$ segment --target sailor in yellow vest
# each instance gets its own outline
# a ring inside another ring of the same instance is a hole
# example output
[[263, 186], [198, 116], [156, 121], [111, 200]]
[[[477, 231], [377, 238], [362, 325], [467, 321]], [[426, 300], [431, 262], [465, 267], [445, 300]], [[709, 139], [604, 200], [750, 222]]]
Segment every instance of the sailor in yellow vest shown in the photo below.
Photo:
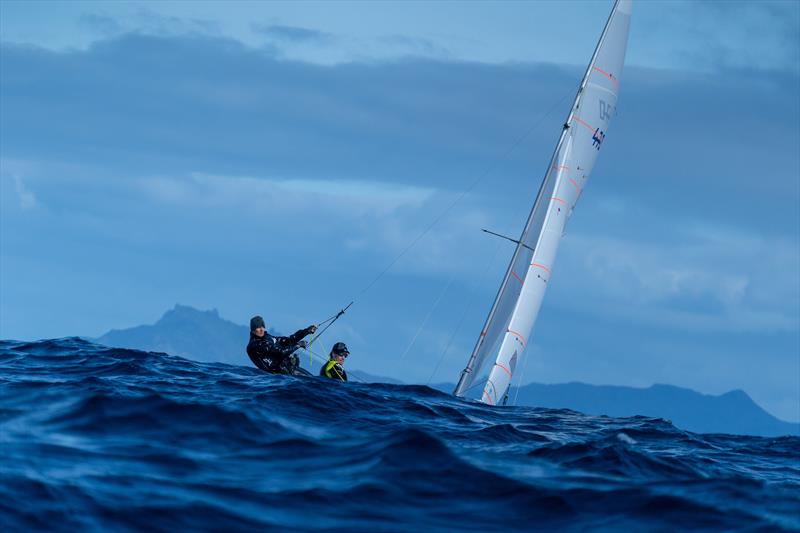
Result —
[[322, 368], [320, 372], [320, 376], [343, 381], [347, 381], [347, 375], [343, 367], [344, 362], [349, 354], [349, 351], [346, 345], [342, 342], [338, 342], [333, 346], [329, 356], [330, 359]]

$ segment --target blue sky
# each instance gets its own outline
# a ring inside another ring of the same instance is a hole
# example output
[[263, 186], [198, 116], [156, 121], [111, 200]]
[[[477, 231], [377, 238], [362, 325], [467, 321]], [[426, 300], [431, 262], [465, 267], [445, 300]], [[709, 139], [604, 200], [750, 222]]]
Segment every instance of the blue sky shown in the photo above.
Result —
[[[480, 229], [519, 234], [574, 92], [612, 3], [259, 3], [117, 2], [1, 3], [0, 9], [0, 337], [22, 339], [101, 334], [108, 330], [152, 322], [176, 303], [218, 309], [224, 317], [243, 324], [256, 312], [285, 332], [325, 318], [355, 297], [356, 304], [334, 333], [353, 348], [352, 366], [414, 382], [455, 380], [475, 340], [512, 250]], [[670, 383], [714, 394], [741, 387], [774, 415], [800, 421], [800, 49], [800, 9], [797, 2], [639, 2], [635, 6], [619, 110], [590, 183], [569, 225], [526, 359], [524, 381], [635, 385]], [[458, 197], [455, 207], [367, 292], [361, 290]], [[399, 359], [429, 313], [412, 349]]]

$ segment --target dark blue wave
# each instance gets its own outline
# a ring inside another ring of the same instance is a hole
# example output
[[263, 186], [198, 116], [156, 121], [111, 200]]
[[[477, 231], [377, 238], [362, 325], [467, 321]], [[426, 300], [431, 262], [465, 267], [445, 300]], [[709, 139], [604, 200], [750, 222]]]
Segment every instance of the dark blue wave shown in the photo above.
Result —
[[591, 417], [573, 411], [516, 407], [491, 408], [419, 386], [343, 383], [311, 378], [272, 376], [250, 368], [194, 362], [166, 354], [108, 348], [75, 338], [26, 343], [0, 340], [0, 433], [1, 445], [0, 522], [4, 530], [105, 531], [248, 530], [270, 528], [333, 531], [383, 531], [590, 530], [800, 530], [800, 437], [768, 438], [689, 434], [660, 419]]

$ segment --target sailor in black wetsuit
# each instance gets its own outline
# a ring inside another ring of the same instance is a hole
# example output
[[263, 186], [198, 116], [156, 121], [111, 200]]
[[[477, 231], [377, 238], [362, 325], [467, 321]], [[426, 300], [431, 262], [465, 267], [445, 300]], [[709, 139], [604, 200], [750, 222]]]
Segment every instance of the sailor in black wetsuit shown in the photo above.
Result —
[[343, 367], [344, 362], [349, 354], [349, 351], [343, 342], [337, 342], [333, 347], [330, 353], [330, 359], [322, 368], [320, 372], [320, 376], [336, 380], [347, 381], [347, 375]]
[[250, 336], [247, 348], [247, 353], [253, 363], [260, 369], [273, 374], [292, 374], [299, 366], [299, 358], [292, 353], [299, 347], [305, 347], [304, 337], [315, 332], [317, 328], [314, 324], [287, 337], [273, 336], [266, 332], [265, 324], [262, 316], [254, 316], [250, 322]]

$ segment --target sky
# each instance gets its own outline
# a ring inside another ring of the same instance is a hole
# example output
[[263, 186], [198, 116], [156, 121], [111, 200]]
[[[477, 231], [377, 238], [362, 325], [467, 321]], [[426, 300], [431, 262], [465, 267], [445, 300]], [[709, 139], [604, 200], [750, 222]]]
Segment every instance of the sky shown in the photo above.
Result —
[[[241, 325], [261, 313], [269, 326], [288, 333], [329, 316], [354, 299], [354, 305], [328, 334], [352, 347], [351, 367], [416, 383], [455, 381], [478, 335], [514, 246], [480, 231], [482, 227], [515, 237], [525, 221], [574, 93], [611, 7], [612, 2], [226, 2], [5, 2], [0, 3], [0, 339], [100, 336], [108, 330], [152, 323], [177, 303], [210, 309]], [[785, 420], [800, 421], [800, 46], [800, 2], [641, 2], [636, 2], [617, 113], [586, 191], [570, 220], [532, 339], [518, 371], [520, 382], [617, 384], [641, 387], [663, 382], [714, 395], [741, 388], [769, 412]]]

